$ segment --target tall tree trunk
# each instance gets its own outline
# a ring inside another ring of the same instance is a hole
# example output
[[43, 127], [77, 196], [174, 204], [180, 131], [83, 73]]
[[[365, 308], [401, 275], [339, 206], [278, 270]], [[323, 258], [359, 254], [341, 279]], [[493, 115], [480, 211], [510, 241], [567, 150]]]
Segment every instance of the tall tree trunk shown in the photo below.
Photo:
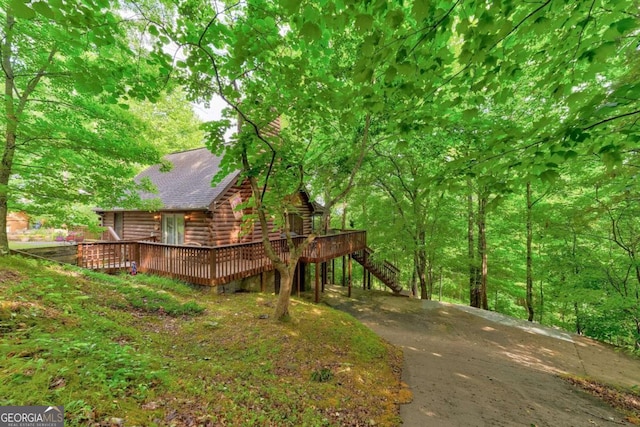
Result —
[[427, 267], [427, 299], [431, 300], [432, 298], [433, 300], [433, 290], [435, 278], [434, 279], [433, 266], [433, 262], [430, 260], [428, 260]]
[[7, 221], [9, 190], [8, 186], [12, 168], [16, 145], [16, 140], [18, 121], [14, 103], [14, 78], [11, 58], [12, 58], [13, 33], [14, 19], [9, 10], [6, 19], [4, 31], [5, 35], [2, 45], [2, 63], [4, 75], [4, 89], [5, 127], [4, 144], [0, 166], [0, 255], [5, 255], [9, 253], [7, 229]]
[[[274, 319], [280, 321], [287, 321], [290, 317], [289, 309], [293, 279], [296, 266], [303, 252], [311, 243], [315, 238], [315, 234], [310, 234], [300, 245], [296, 247], [291, 237], [288, 211], [283, 211], [284, 230], [290, 255], [284, 260], [280, 258], [274, 249], [270, 241], [268, 221], [262, 200], [263, 190], [260, 189], [256, 176], [250, 175], [249, 181], [255, 206], [254, 206], [261, 228], [261, 233], [262, 241], [266, 256], [269, 258], [280, 275], [280, 287], [276, 304], [274, 311]], [[251, 170], [251, 166], [249, 162], [246, 147], [243, 147], [242, 154], [242, 163], [245, 171]], [[241, 130], [242, 122], [241, 117], [238, 117], [238, 130]], [[254, 128], [260, 137], [258, 128], [254, 125]]]
[[579, 307], [577, 302], [574, 302], [574, 306], [575, 322], [576, 332], [578, 335], [582, 335], [582, 329], [581, 316], [579, 311]]
[[[280, 287], [276, 304], [274, 311], [274, 319], [281, 321], [288, 320], [290, 316], [289, 310], [293, 279], [296, 266], [300, 257], [305, 249], [315, 238], [314, 234], [309, 235], [299, 246], [295, 246], [291, 237], [290, 230], [290, 226], [287, 213], [284, 213], [285, 233], [289, 250], [289, 256], [284, 260], [280, 258], [273, 248], [269, 238], [269, 229], [266, 214], [260, 198], [260, 190], [256, 178], [252, 176], [249, 178], [261, 228], [262, 242], [265, 249], [265, 253], [280, 274]], [[243, 155], [243, 160], [245, 168], [249, 167], [245, 152]]]
[[414, 264], [411, 281], [411, 294], [413, 298], [417, 297], [417, 275], [415, 266]]
[[419, 283], [421, 296], [421, 299], [429, 299], [427, 276], [427, 259], [425, 247], [425, 242], [426, 234], [424, 230], [419, 230], [417, 236], [414, 257], [415, 269]]
[[474, 234], [475, 224], [474, 206], [472, 184], [469, 178], [467, 182], [468, 188], [467, 200], [468, 242], [469, 281], [470, 306], [475, 307], [480, 307], [478, 280], [478, 268], [476, 264], [475, 232]]
[[488, 272], [487, 247], [486, 234], [486, 211], [487, 197], [479, 194], [478, 199], [478, 216], [477, 220], [478, 230], [478, 253], [481, 264], [479, 278], [480, 283], [479, 286], [479, 292], [480, 308], [488, 310], [487, 286]]
[[[580, 268], [576, 258], [577, 258], [577, 232], [572, 227], [572, 259], [574, 263], [573, 274], [576, 276], [578, 276], [580, 272]], [[578, 335], [582, 335], [582, 331], [581, 314], [580, 314], [578, 302], [574, 302], [573, 306], [575, 318], [575, 322], [576, 332]]]
[[543, 323], [543, 319], [544, 301], [543, 280], [540, 280], [540, 284], [539, 286], [540, 290], [539, 303], [538, 317], [538, 321], [541, 325]]
[[5, 135], [5, 142], [2, 155], [2, 159], [0, 165], [0, 255], [5, 255], [9, 253], [8, 237], [7, 232], [7, 223], [8, 207], [9, 189], [8, 185], [11, 174], [12, 167], [15, 150], [17, 124], [14, 117], [12, 118], [7, 112], [7, 121]]
[[290, 316], [289, 310], [292, 285], [292, 274], [289, 274], [289, 268], [276, 268], [280, 275], [280, 287], [276, 304], [273, 315], [276, 320], [287, 320]]
[[6, 18], [4, 29], [4, 37], [1, 48], [2, 56], [2, 71], [4, 75], [4, 92], [5, 122], [4, 145], [0, 162], [0, 256], [8, 254], [7, 218], [8, 210], [9, 189], [8, 185], [12, 170], [16, 147], [19, 121], [28, 100], [45, 74], [46, 70], [53, 62], [57, 49], [53, 48], [38, 70], [23, 89], [21, 95], [15, 86], [15, 79], [13, 67], [13, 42], [15, 19], [9, 6], [6, 10]]
[[416, 271], [420, 289], [420, 299], [428, 299], [427, 287], [426, 272], [426, 258], [424, 253], [424, 249], [417, 249], [414, 257], [415, 261], [415, 269]]
[[533, 206], [531, 196], [531, 183], [527, 181], [526, 188], [527, 214], [526, 219], [526, 227], [527, 231], [526, 240], [526, 302], [528, 313], [528, 321], [532, 322], [534, 318], [533, 297], [533, 281], [532, 258], [532, 240], [533, 236], [532, 229], [532, 208]]

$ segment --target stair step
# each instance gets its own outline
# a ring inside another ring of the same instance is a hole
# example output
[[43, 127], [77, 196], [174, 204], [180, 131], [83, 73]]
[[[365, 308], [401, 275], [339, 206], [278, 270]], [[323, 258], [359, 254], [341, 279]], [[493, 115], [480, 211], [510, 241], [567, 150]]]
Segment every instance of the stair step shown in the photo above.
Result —
[[367, 248], [366, 251], [366, 261], [365, 256], [358, 253], [353, 254], [353, 258], [372, 274], [395, 292], [400, 292], [401, 287], [397, 281], [397, 277], [398, 269], [392, 264], [385, 260], [379, 263], [372, 263], [369, 257], [374, 252]]

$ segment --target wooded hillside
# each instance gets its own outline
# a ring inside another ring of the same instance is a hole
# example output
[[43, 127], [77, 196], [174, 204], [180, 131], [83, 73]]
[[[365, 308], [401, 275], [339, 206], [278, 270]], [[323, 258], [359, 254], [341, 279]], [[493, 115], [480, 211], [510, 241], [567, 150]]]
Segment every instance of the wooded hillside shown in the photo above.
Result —
[[[24, 177], [11, 174], [32, 157], [18, 149], [38, 128], [39, 113], [53, 122], [59, 112], [36, 107], [30, 132], [16, 133], [24, 123], [20, 108], [30, 105], [28, 81], [37, 83], [51, 71], [62, 72], [92, 106], [101, 99], [116, 106], [126, 97], [154, 97], [170, 76], [183, 85], [190, 100], [204, 102], [221, 98], [229, 108], [223, 120], [206, 123], [207, 147], [219, 154], [226, 153], [224, 171], [239, 169], [256, 181], [254, 200], [266, 216], [285, 216], [290, 196], [305, 182], [333, 213], [335, 222], [367, 229], [370, 243], [382, 257], [395, 260], [422, 298], [446, 297], [564, 327], [621, 345], [640, 349], [640, 300], [638, 150], [640, 12], [634, 0], [544, 0], [536, 2], [456, 0], [373, 1], [369, 2], [258, 0], [233, 3], [190, 0], [171, 2], [83, 2], [85, 9], [40, 2], [5, 1], [3, 60], [6, 90], [5, 150], [0, 175], [0, 215], [13, 195], [6, 183], [20, 184]], [[28, 58], [32, 77], [14, 80], [11, 46], [28, 46], [30, 32], [42, 36], [52, 48]], [[87, 53], [92, 50], [114, 58], [110, 63], [131, 84], [127, 86], [93, 66], [106, 64]], [[85, 37], [58, 54], [55, 41], [64, 39], [60, 28], [70, 28]], [[277, 116], [282, 118], [278, 136], [264, 131]], [[153, 72], [136, 73], [140, 53]], [[148, 159], [150, 152], [141, 146], [131, 152]], [[29, 174], [28, 188], [34, 188], [41, 176]], [[74, 62], [52, 61], [66, 55], [84, 59]], [[228, 141], [223, 137], [230, 127], [241, 131]], [[55, 86], [56, 100], [72, 100]], [[80, 117], [88, 129], [99, 123]], [[67, 188], [62, 173], [54, 185]], [[116, 156], [110, 165], [129, 164]], [[60, 141], [47, 150], [69, 147]], [[94, 147], [111, 147], [103, 141]], [[37, 160], [50, 158], [38, 152]]]

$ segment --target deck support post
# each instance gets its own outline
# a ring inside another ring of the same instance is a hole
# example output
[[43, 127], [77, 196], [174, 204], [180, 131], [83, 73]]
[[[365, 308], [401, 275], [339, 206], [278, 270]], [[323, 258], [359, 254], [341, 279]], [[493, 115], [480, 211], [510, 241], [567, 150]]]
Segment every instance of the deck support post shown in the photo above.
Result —
[[332, 284], [335, 284], [335, 258], [333, 258], [331, 262], [332, 262], [331, 271], [332, 280], [331, 281]]
[[351, 297], [352, 285], [352, 258], [350, 253], [348, 256], [348, 295], [349, 299]]
[[319, 264], [317, 263], [315, 263], [315, 302], [318, 303], [319, 303]]
[[261, 272], [260, 275], [260, 288], [262, 293], [265, 293], [266, 291], [266, 281], [265, 272]]
[[343, 254], [342, 259], [342, 285], [344, 288], [345, 284], [345, 278], [346, 268], [345, 261], [345, 257]]

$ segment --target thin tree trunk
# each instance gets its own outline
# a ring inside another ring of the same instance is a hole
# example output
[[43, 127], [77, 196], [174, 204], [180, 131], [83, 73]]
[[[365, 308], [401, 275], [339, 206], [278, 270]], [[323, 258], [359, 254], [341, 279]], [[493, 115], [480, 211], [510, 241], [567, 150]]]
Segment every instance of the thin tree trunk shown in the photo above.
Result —
[[531, 183], [527, 181], [526, 188], [527, 214], [526, 221], [527, 236], [526, 237], [526, 302], [528, 313], [528, 321], [532, 322], [534, 318], [533, 295], [533, 280], [532, 257], [532, 240], [533, 236], [532, 229], [532, 212]]
[[[543, 289], [544, 280], [540, 278], [539, 283], [539, 302], [538, 317], [539, 317], [538, 321], [541, 325], [543, 323], [544, 303], [544, 287]], [[542, 245], [538, 245], [538, 251], [539, 255], [542, 253], [543, 249], [543, 245], [541, 244]]]
[[414, 264], [411, 281], [411, 294], [413, 298], [417, 297], [417, 282], [416, 277], [417, 277], [415, 265]]
[[416, 242], [416, 248], [414, 257], [415, 267], [420, 288], [421, 299], [429, 299], [427, 275], [427, 260], [425, 246], [425, 241], [426, 235], [424, 231], [418, 231]]
[[540, 280], [540, 286], [539, 284], [540, 291], [539, 304], [538, 317], [539, 317], [538, 321], [541, 325], [543, 322], [543, 318], [544, 302], [543, 281], [544, 280]]
[[415, 256], [415, 269], [417, 274], [417, 278], [419, 283], [420, 293], [420, 299], [428, 299], [426, 277], [426, 273], [425, 271], [426, 267], [425, 263], [426, 263], [424, 252], [424, 250], [417, 249]]
[[480, 307], [478, 283], [477, 278], [478, 269], [475, 260], [476, 249], [475, 246], [475, 233], [474, 235], [475, 222], [473, 196], [471, 180], [468, 180], [467, 210], [468, 230], [468, 251], [469, 273], [469, 286], [470, 306], [475, 307]]
[[435, 279], [434, 276], [433, 269], [433, 265], [431, 261], [429, 261], [427, 265], [427, 299], [430, 300], [433, 298], [433, 288]]
[[[580, 273], [580, 269], [578, 264], [576, 260], [577, 254], [577, 235], [576, 231], [572, 228], [572, 258], [575, 264], [573, 271], [574, 275], [576, 276]], [[579, 307], [577, 302], [574, 302], [573, 307], [574, 308], [576, 332], [578, 335], [582, 335], [582, 325], [581, 323]]]
[[480, 283], [479, 288], [479, 292], [480, 308], [488, 310], [487, 288], [488, 270], [487, 250], [486, 231], [486, 209], [487, 199], [485, 196], [479, 195], [478, 200], [478, 247], [479, 257], [481, 262], [480, 275], [479, 279]]

